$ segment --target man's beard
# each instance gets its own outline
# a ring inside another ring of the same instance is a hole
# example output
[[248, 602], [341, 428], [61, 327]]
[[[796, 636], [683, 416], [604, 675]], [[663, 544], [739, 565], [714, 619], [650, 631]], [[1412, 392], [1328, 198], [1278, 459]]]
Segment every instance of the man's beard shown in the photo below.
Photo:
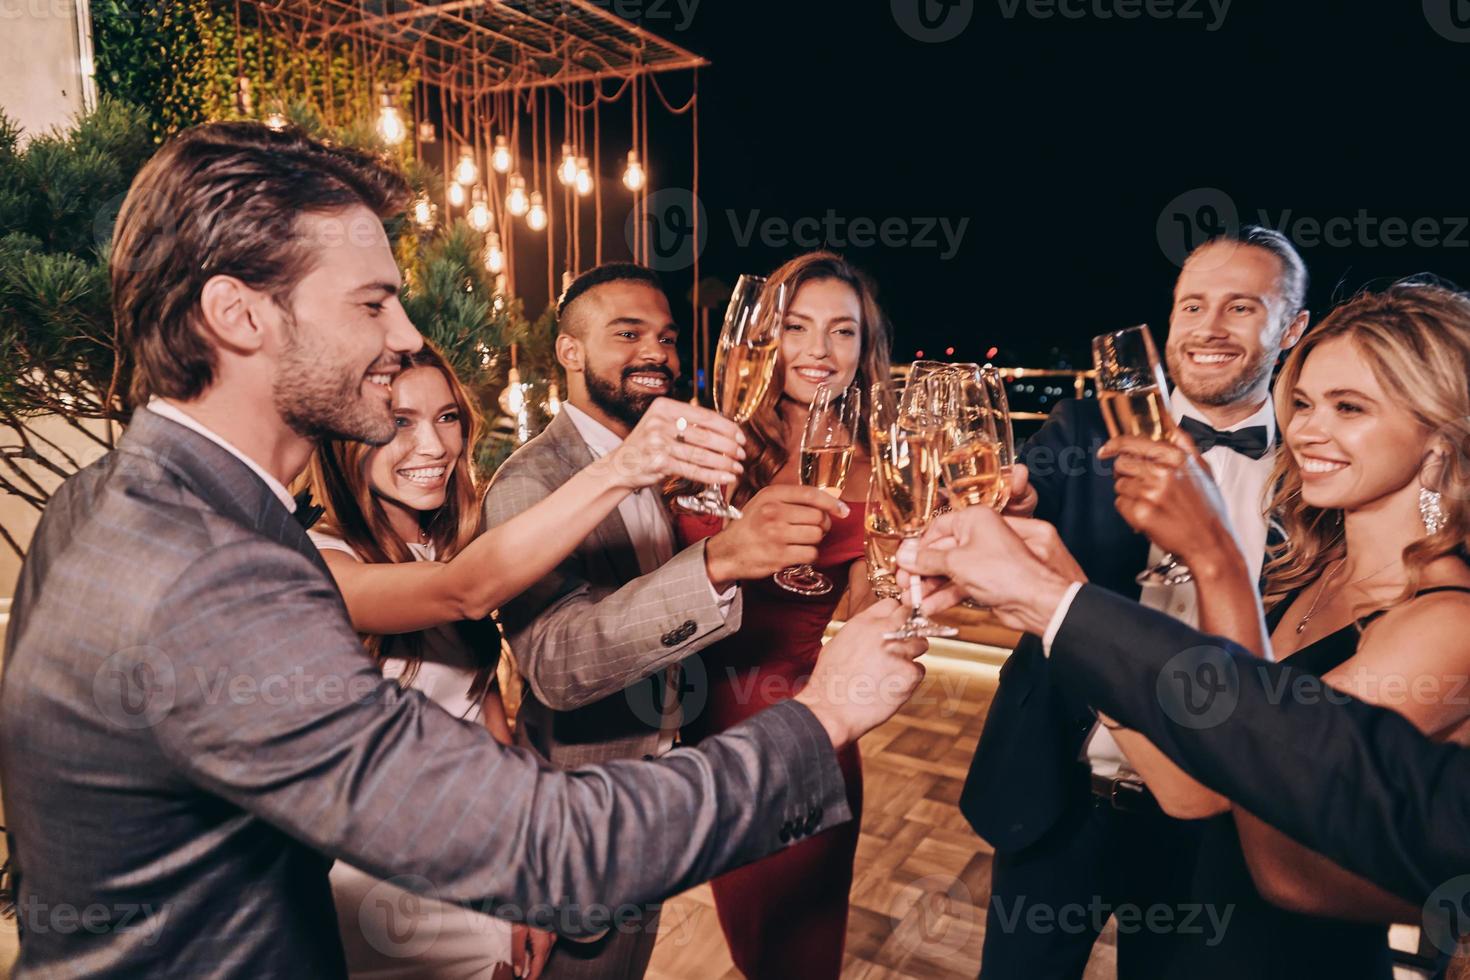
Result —
[[619, 384], [609, 380], [589, 369], [585, 375], [589, 397], [593, 403], [610, 416], [622, 422], [630, 428], [635, 427], [654, 400], [665, 395], [638, 390], [630, 385], [628, 379], [631, 375], [657, 373], [666, 377], [671, 391], [674, 380], [673, 372], [663, 365], [626, 366], [620, 373]]
[[273, 386], [273, 399], [277, 411], [294, 433], [311, 441], [350, 440], [380, 446], [389, 442], [397, 435], [389, 402], [370, 404], [362, 389], [366, 380], [365, 373], [355, 373], [319, 351], [311, 350], [301, 343], [301, 333], [293, 316], [286, 311], [287, 327], [281, 360]]
[[1166, 350], [1169, 371], [1180, 391], [1194, 404], [1215, 407], [1231, 405], [1243, 399], [1270, 377], [1275, 361], [1275, 349], [1262, 348], [1252, 360], [1243, 360], [1238, 370], [1230, 377], [1203, 383], [1193, 380], [1187, 352], [1170, 348]]

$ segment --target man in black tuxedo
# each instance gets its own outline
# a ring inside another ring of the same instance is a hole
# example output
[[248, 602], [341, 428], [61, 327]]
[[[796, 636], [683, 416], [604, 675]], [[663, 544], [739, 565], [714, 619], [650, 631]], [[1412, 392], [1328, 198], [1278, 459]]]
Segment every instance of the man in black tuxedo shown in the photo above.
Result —
[[[899, 553], [904, 571], [947, 580], [949, 587], [925, 599], [923, 611], [933, 615], [965, 595], [991, 608], [1002, 624], [1048, 640], [1041, 652], [1055, 685], [1141, 734], [1201, 782], [1330, 860], [1423, 907], [1431, 941], [1447, 952], [1470, 931], [1470, 747], [1432, 741], [1394, 710], [1368, 704], [1341, 693], [1319, 697], [1309, 675], [1287, 664], [1265, 660], [1223, 638], [1210, 636], [1090, 583], [1062, 547], [1054, 530], [1039, 521], [1000, 517], [983, 508], [969, 508], [936, 520], [914, 553]], [[1180, 706], [1200, 707], [1201, 681], [1209, 690], [1209, 724], [1201, 724]]]
[[[1193, 842], [1197, 826], [1161, 810], [1085, 699], [1054, 683], [1038, 637], [1026, 636], [1006, 663], [960, 802], [961, 812], [996, 850], [981, 975], [986, 980], [1067, 980], [1081, 976], [1107, 913], [1185, 901]], [[1307, 326], [1305, 266], [1284, 235], [1250, 226], [1200, 245], [1187, 259], [1176, 283], [1166, 351], [1175, 421], [1193, 437], [1221, 489], [1241, 551], [1259, 576], [1269, 532], [1262, 508], [1276, 429], [1269, 387], [1276, 360], [1298, 340]], [[1063, 401], [1020, 455], [1030, 477], [1007, 512], [1049, 521], [1091, 581], [1188, 623], [1198, 622], [1193, 584], [1139, 587], [1135, 576], [1164, 557], [1116, 513], [1112, 465], [1096, 457], [1109, 435], [1095, 399]], [[1149, 930], [1119, 931], [1119, 965], [1122, 976], [1153, 977], [1163, 938]], [[1054, 924], [1072, 908], [1089, 912], [1069, 919], [1084, 926], [1062, 930]], [[1044, 917], [1027, 914], [1036, 905], [1048, 909]]]

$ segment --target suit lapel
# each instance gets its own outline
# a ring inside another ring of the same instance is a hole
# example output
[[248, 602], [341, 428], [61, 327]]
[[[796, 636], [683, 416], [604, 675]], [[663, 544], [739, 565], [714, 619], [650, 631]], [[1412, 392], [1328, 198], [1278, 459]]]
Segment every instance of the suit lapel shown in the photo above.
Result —
[[[627, 582], [640, 576], [642, 572], [630, 534], [619, 509], [615, 507], [593, 532], [592, 543], [603, 550], [621, 582]], [[567, 467], [568, 477], [591, 464], [593, 460], [591, 452], [568, 414], [562, 411], [554, 418], [544, 432]]]
[[239, 459], [219, 445], [186, 427], [146, 409], [138, 409], [118, 446], [118, 452], [146, 457], [177, 477], [216, 512], [304, 556], [325, 573], [327, 569], [319, 553], [293, 515], [264, 481]]

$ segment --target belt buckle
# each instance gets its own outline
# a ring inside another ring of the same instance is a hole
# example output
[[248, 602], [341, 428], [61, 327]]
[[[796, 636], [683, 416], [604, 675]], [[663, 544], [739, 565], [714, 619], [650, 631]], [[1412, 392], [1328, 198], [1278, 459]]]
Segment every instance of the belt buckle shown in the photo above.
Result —
[[[1131, 812], [1136, 809], [1139, 803], [1144, 797], [1147, 788], [1143, 782], [1125, 778], [1121, 776], [1114, 776], [1112, 780], [1108, 799], [1111, 806], [1116, 810]], [[1123, 800], [1124, 795], [1132, 796], [1130, 800]], [[1119, 791], [1126, 789], [1126, 794]]]

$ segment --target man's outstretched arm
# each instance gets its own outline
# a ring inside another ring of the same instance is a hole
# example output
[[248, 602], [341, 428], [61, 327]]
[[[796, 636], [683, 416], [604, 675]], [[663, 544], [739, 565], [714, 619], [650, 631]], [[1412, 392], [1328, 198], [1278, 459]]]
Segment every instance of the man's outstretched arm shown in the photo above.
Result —
[[1105, 712], [1142, 734], [1206, 785], [1335, 862], [1416, 903], [1448, 879], [1470, 872], [1470, 749], [1431, 742], [1397, 712], [1360, 702], [1285, 664], [1265, 662], [1227, 640], [1210, 636], [1100, 588], [1085, 585], [1072, 600], [1050, 649], [1056, 679]]

